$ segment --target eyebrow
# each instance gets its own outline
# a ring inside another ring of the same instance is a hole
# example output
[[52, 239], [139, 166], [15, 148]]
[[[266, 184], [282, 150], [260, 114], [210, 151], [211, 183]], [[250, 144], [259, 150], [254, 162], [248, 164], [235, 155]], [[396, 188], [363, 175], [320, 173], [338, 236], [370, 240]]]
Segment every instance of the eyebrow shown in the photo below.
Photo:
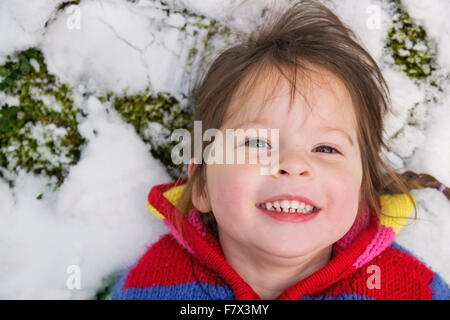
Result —
[[354, 143], [351, 137], [345, 130], [338, 128], [328, 126], [324, 126], [320, 128], [323, 129], [327, 131], [334, 131], [343, 134], [347, 139], [351, 145], [352, 146], [354, 146]]
[[268, 126], [270, 122], [270, 120], [268, 119], [262, 119], [258, 120], [243, 120], [237, 124], [239, 125], [235, 127], [242, 126], [257, 125], [264, 126]]
[[263, 125], [265, 124], [259, 121], [245, 121], [245, 120], [232, 127], [234, 129], [243, 128], [253, 125], [265, 126]]

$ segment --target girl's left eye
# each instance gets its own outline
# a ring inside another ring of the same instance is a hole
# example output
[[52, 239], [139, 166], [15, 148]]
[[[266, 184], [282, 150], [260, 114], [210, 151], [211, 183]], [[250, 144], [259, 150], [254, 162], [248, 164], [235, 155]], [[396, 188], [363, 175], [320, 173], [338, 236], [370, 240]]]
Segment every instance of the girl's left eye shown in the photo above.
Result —
[[245, 146], [250, 146], [254, 147], [255, 145], [255, 143], [250, 143], [252, 142], [256, 142], [260, 144], [262, 143], [268, 146], [269, 148], [270, 146], [266, 141], [259, 139], [247, 139], [245, 142]]
[[315, 150], [320, 149], [325, 150], [323, 149], [328, 150], [333, 150], [337, 152], [330, 151], [332, 152], [323, 152], [326, 153], [338, 153], [336, 154], [341, 153], [338, 150], [330, 146], [324, 145], [325, 146], [320, 146], [316, 148], [315, 149]]

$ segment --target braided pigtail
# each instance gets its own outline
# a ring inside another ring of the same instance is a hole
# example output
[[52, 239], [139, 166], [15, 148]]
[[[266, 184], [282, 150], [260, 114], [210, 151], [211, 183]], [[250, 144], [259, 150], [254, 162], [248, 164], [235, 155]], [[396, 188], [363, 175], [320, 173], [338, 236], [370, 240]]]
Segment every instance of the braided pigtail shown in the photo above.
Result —
[[[407, 171], [397, 176], [402, 180], [402, 181], [408, 188], [409, 190], [416, 189], [432, 188], [436, 189], [441, 192], [443, 192], [446, 197], [450, 202], [450, 190], [447, 186], [431, 175], [423, 173], [419, 174], [411, 171]], [[398, 183], [393, 180], [392, 177], [387, 175], [385, 178], [385, 184], [383, 190], [386, 193], [402, 193], [402, 191], [399, 187]]]

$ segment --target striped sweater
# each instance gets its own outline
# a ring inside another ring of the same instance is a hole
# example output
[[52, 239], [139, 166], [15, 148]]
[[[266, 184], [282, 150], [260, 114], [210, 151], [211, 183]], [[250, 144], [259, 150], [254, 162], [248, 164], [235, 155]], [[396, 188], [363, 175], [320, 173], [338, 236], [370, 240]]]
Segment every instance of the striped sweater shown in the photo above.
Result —
[[[413, 211], [413, 207], [408, 197], [403, 194], [385, 194], [379, 198], [378, 203], [383, 213], [391, 216], [378, 219], [367, 207], [355, 222], [351, 228], [340, 240], [333, 244], [332, 258], [326, 266], [284, 290], [276, 299], [300, 300], [368, 299], [450, 299], [450, 290], [448, 285], [442, 278], [409, 252], [394, 242], [394, 236], [402, 227]], [[149, 192], [146, 203], [146, 208], [166, 225], [170, 231], [149, 247], [137, 263], [129, 267], [114, 286], [111, 299], [169, 299], [173, 300], [184, 299], [231, 299], [260, 300], [259, 296], [226, 261], [219, 244], [200, 222], [198, 212], [194, 207], [182, 221], [183, 238], [175, 226], [175, 215], [181, 215], [175, 204], [184, 186], [186, 179], [179, 181], [156, 185]]]

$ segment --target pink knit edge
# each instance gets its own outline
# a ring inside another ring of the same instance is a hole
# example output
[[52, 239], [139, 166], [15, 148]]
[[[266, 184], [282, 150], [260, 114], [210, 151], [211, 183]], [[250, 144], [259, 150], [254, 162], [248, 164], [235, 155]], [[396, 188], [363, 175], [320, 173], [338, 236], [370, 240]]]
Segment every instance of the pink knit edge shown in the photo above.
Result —
[[170, 224], [166, 218], [165, 217], [162, 221], [169, 229], [169, 230], [173, 236], [174, 236], [178, 243], [186, 249], [189, 253], [193, 254], [194, 252], [192, 248], [184, 241], [182, 239], [180, 234], [176, 228], [171, 224]]
[[187, 220], [194, 228], [203, 238], [206, 236], [207, 231], [205, 227], [203, 225], [200, 219], [200, 215], [199, 211], [195, 208], [192, 208], [188, 214]]
[[364, 265], [382, 252], [386, 248], [391, 244], [394, 239], [395, 235], [394, 230], [390, 227], [379, 225], [377, 231], [374, 237], [371, 241], [367, 246], [365, 250], [352, 265], [354, 267], [357, 269]]

